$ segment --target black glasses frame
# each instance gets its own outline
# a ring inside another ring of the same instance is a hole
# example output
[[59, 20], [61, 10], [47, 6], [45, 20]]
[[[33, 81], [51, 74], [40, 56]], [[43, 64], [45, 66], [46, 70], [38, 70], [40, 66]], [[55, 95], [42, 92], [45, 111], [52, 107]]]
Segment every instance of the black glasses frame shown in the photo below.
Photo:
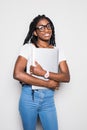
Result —
[[35, 28], [42, 32], [43, 31], [44, 31], [46, 27], [48, 30], [52, 30], [52, 27], [50, 23], [49, 23], [45, 25], [41, 25]]

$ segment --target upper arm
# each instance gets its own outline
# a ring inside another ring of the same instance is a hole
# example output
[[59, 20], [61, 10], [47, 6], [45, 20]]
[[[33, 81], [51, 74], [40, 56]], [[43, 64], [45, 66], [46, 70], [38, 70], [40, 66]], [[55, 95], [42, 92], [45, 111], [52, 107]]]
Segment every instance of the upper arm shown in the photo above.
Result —
[[69, 69], [66, 61], [64, 60], [65, 61], [61, 61], [59, 65], [59, 71], [63, 73], [69, 74]]
[[27, 59], [21, 56], [18, 56], [16, 63], [15, 62], [14, 73], [24, 72], [22, 71], [24, 71], [27, 64]]

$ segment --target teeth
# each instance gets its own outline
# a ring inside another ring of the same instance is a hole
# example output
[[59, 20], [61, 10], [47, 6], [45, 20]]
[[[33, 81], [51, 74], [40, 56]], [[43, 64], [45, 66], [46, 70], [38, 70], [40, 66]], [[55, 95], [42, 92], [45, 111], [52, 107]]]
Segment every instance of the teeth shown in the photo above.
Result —
[[44, 36], [49, 36], [49, 34], [45, 34]]

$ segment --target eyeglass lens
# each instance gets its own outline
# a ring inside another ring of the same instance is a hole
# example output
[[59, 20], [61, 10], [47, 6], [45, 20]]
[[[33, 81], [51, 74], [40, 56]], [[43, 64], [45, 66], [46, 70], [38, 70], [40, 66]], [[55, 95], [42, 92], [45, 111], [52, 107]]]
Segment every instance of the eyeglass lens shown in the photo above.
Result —
[[48, 30], [51, 30], [52, 28], [49, 22], [47, 25], [41, 25], [35, 28], [38, 29], [41, 31], [44, 31], [46, 27]]

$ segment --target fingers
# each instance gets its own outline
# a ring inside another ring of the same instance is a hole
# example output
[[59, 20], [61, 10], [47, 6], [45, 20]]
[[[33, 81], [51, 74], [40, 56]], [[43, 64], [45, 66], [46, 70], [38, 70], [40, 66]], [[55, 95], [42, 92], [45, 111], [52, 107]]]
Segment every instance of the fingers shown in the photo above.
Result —
[[31, 76], [33, 74], [31, 70], [30, 72]]
[[32, 74], [32, 67], [30, 65], [30, 74]]
[[31, 64], [30, 69], [30, 74], [33, 74], [33, 66]]
[[36, 74], [37, 75], [41, 73], [39, 71], [43, 70], [42, 69], [40, 65], [40, 63], [39, 65], [37, 61], [35, 61], [35, 66], [31, 65], [30, 68], [30, 73], [32, 74]]

